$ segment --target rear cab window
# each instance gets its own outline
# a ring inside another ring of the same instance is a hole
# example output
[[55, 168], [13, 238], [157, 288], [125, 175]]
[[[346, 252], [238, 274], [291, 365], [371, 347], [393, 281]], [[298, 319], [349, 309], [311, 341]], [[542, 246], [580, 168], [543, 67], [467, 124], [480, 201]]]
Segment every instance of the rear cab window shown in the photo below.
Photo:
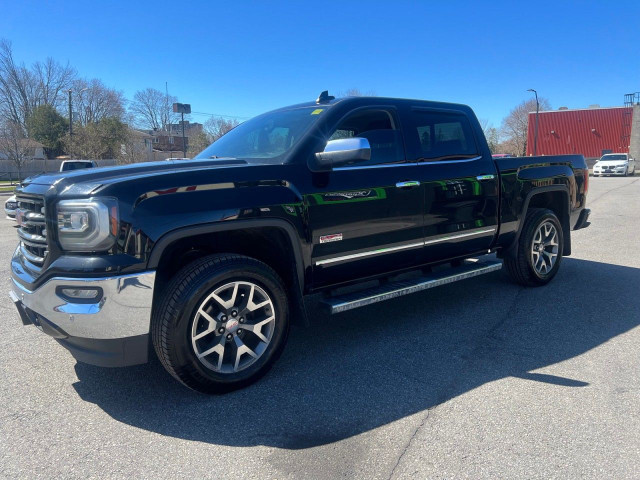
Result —
[[480, 155], [472, 128], [467, 116], [462, 112], [434, 110], [415, 108], [409, 112], [409, 124], [405, 129], [407, 144], [408, 156], [413, 161], [428, 161], [435, 162], [439, 161], [472, 159]]

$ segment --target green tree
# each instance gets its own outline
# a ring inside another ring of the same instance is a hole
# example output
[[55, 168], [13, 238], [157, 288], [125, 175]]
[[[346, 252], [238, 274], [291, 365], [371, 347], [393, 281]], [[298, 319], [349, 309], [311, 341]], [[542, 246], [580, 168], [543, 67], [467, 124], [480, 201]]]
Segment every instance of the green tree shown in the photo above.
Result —
[[68, 121], [58, 113], [54, 107], [50, 105], [44, 104], [33, 109], [32, 113], [27, 119], [27, 130], [29, 137], [43, 144], [49, 152], [58, 155], [62, 152], [62, 140], [68, 128]]

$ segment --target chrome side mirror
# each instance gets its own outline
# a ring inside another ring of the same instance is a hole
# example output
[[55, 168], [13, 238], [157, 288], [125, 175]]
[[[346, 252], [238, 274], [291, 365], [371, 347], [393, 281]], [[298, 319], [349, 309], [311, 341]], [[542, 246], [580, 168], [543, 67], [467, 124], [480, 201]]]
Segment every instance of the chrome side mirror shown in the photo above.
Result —
[[310, 167], [312, 171], [328, 171], [336, 167], [358, 162], [370, 160], [371, 156], [371, 150], [369, 142], [366, 138], [354, 137], [332, 140], [327, 143], [323, 151], [316, 153]]

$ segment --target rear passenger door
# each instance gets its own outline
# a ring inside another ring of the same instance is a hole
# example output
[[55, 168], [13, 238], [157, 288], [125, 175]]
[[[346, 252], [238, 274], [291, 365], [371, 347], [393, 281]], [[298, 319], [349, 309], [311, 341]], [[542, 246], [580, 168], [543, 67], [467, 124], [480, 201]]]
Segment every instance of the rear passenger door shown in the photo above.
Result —
[[424, 255], [427, 262], [437, 261], [482, 251], [490, 248], [498, 227], [499, 180], [495, 165], [488, 151], [483, 153], [469, 118], [472, 113], [463, 110], [433, 109], [415, 106], [405, 111], [405, 135], [408, 159], [417, 163], [424, 188]]

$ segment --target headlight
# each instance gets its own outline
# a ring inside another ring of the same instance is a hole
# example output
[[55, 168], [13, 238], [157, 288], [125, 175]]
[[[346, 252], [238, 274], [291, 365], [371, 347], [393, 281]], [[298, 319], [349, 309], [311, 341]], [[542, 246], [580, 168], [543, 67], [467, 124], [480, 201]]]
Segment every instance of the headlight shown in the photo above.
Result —
[[17, 208], [17, 203], [15, 202], [6, 202], [5, 204], [5, 208], [10, 209], [12, 210]]
[[69, 251], [92, 251], [107, 250], [114, 244], [118, 231], [118, 212], [117, 201], [112, 198], [93, 198], [84, 200], [62, 200], [57, 205], [57, 215], [58, 239], [62, 249]]

